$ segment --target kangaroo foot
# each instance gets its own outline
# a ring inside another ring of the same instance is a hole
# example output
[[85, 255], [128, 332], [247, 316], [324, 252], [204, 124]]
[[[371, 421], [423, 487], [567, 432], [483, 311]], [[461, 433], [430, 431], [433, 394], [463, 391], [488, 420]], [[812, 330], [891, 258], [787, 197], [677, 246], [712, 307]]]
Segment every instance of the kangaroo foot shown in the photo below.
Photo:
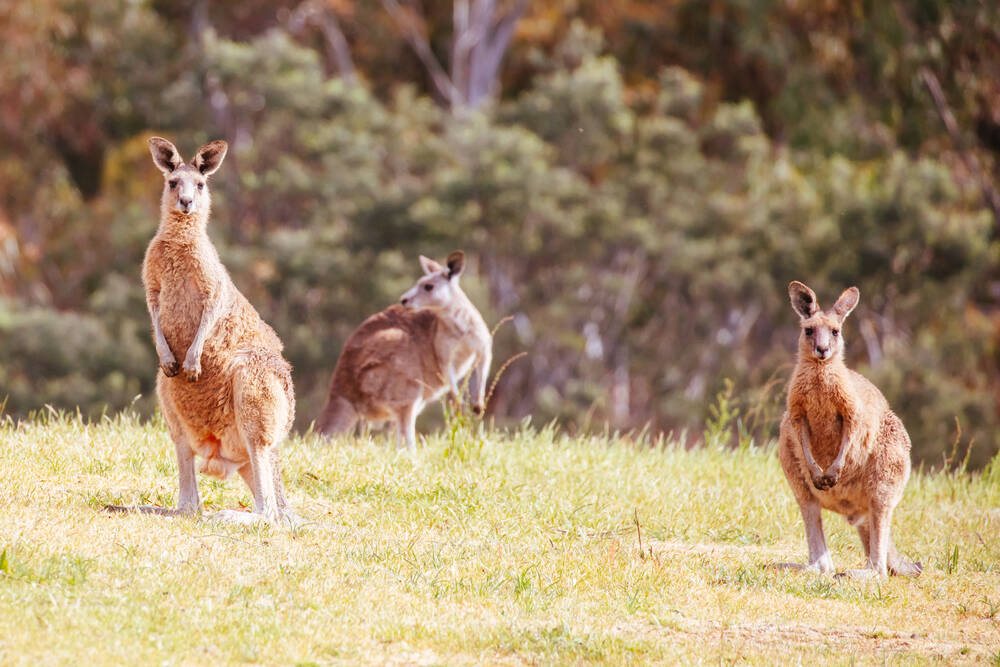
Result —
[[897, 562], [891, 564], [887, 567], [891, 575], [915, 578], [919, 576], [922, 572], [922, 563], [903, 560], [902, 559]]
[[834, 578], [841, 579], [852, 579], [862, 581], [868, 581], [878, 579], [885, 579], [886, 575], [870, 568], [865, 568], [861, 569], [852, 569], [837, 573]]
[[307, 522], [292, 512], [287, 510], [279, 512], [274, 518], [254, 512], [248, 512], [236, 510], [221, 510], [209, 516], [206, 520], [210, 522], [254, 527], [267, 525], [295, 530]]

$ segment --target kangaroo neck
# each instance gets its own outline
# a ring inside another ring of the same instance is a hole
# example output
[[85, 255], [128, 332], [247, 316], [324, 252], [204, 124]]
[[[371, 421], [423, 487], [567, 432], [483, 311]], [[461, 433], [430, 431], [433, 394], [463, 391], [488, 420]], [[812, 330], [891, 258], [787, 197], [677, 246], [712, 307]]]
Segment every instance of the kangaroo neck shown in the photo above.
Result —
[[477, 319], [482, 320], [478, 312], [462, 290], [455, 288], [455, 302], [445, 308], [441, 308], [438, 312], [443, 324], [451, 333], [464, 334], [472, 332], [476, 327]]
[[827, 360], [820, 360], [800, 354], [797, 373], [798, 375], [812, 378], [824, 385], [835, 384], [842, 381], [847, 369], [841, 352], [832, 358]]
[[194, 242], [207, 240], [207, 230], [208, 214], [187, 215], [175, 210], [170, 210], [163, 213], [160, 224], [159, 233], [162, 237], [177, 241], [189, 241]]

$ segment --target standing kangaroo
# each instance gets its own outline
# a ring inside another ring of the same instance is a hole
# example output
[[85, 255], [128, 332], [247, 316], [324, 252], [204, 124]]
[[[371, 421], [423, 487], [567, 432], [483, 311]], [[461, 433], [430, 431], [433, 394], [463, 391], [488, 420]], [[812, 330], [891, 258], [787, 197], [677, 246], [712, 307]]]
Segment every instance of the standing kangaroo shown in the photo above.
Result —
[[401, 305], [395, 305], [366, 319], [348, 338], [334, 371], [326, 404], [317, 420], [317, 428], [324, 436], [349, 431], [359, 420], [378, 421], [393, 420], [396, 425], [397, 443], [404, 439], [409, 448], [415, 446], [415, 420], [423, 408], [449, 390], [456, 400], [460, 395], [460, 382], [474, 368], [476, 372], [475, 387], [471, 390], [474, 412], [481, 415], [485, 406], [485, 387], [491, 361], [492, 336], [481, 315], [459, 286], [459, 278], [464, 268], [464, 252], [456, 251], [449, 255], [444, 266], [423, 256], [419, 258], [425, 274], [401, 299]]
[[881, 392], [863, 376], [847, 368], [843, 359], [842, 323], [858, 303], [860, 295], [856, 286], [845, 290], [829, 311], [820, 311], [814, 291], [796, 280], [788, 286], [792, 307], [800, 318], [801, 329], [796, 366], [788, 388], [787, 407], [780, 428], [779, 459], [803, 515], [809, 552], [809, 569], [828, 573], [834, 569], [822, 528], [821, 509], [842, 513], [857, 530], [867, 558], [867, 568], [843, 573], [854, 577], [886, 577], [887, 573], [918, 577], [923, 566], [902, 559], [890, 539], [891, 514], [901, 498], [910, 473], [910, 439], [900, 419], [893, 413]]
[[176, 449], [179, 471], [179, 502], [176, 510], [147, 506], [134, 508], [108, 507], [112, 510], [136, 510], [164, 515], [196, 515], [201, 509], [193, 460], [201, 456], [200, 472], [223, 479], [236, 470], [251, 489], [255, 502], [254, 514], [229, 510], [218, 512], [212, 518], [244, 523], [298, 521], [287, 505], [279, 469], [278, 445], [291, 429], [295, 403], [290, 366], [282, 356], [283, 343], [232, 282], [206, 232], [211, 203], [206, 179], [219, 168], [227, 152], [227, 142], [217, 140], [201, 147], [188, 165], [172, 143], [156, 136], [148, 141], [154, 162], [165, 176], [159, 229], [148, 247], [143, 267], [143, 279], [160, 369], [156, 385], [160, 408]]

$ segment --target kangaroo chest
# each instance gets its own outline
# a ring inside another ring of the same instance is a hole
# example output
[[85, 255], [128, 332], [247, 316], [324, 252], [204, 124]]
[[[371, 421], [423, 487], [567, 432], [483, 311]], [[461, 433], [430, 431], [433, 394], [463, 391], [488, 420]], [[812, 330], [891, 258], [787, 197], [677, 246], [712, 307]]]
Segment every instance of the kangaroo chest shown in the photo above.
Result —
[[808, 411], [806, 416], [810, 437], [810, 441], [814, 456], [821, 466], [828, 466], [836, 457], [842, 439], [844, 422], [842, 414], [829, 406], [824, 406], [815, 410]]
[[474, 360], [474, 354], [468, 350], [461, 350], [452, 360], [452, 368], [457, 378], [463, 378], [470, 370]]
[[846, 398], [838, 388], [818, 386], [811, 391], [800, 394], [802, 415], [808, 427], [810, 444], [817, 463], [824, 467], [832, 463], [839, 451], [844, 429], [844, 415], [849, 413]]
[[467, 335], [439, 335], [435, 342], [436, 354], [443, 371], [449, 371], [457, 378], [462, 378], [468, 373], [475, 358], [474, 348], [468, 344]]
[[196, 248], [173, 247], [165, 244], [159, 251], [155, 268], [157, 272], [159, 313], [160, 324], [168, 344], [176, 357], [181, 360], [194, 338], [201, 322], [203, 312], [208, 300], [218, 295], [221, 289], [219, 274], [222, 268], [212, 266], [214, 258], [206, 256]]

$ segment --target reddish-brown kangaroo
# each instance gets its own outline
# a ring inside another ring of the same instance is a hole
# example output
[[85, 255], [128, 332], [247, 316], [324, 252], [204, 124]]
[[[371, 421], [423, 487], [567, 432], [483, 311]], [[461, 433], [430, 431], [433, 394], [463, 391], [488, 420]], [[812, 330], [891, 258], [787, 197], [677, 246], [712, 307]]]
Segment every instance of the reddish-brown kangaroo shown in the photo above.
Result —
[[207, 180], [221, 165], [228, 147], [222, 140], [203, 145], [186, 164], [173, 144], [159, 137], [148, 140], [154, 162], [164, 175], [160, 225], [147, 250], [143, 267], [143, 279], [160, 369], [156, 385], [160, 408], [176, 449], [179, 471], [179, 498], [176, 510], [147, 506], [121, 508], [166, 515], [197, 515], [201, 510], [194, 463], [200, 457], [200, 472], [223, 479], [236, 470], [249, 486], [254, 498], [254, 513], [224, 510], [211, 518], [243, 523], [268, 522], [296, 523], [299, 519], [288, 509], [279, 468], [278, 447], [292, 426], [295, 402], [290, 367], [283, 357], [281, 340], [234, 285], [207, 234], [211, 200]]
[[797, 362], [788, 388], [787, 407], [780, 428], [779, 459], [802, 512], [809, 551], [809, 569], [827, 573], [834, 570], [822, 527], [821, 509], [842, 513], [856, 528], [867, 558], [867, 568], [843, 573], [855, 577], [885, 576], [889, 573], [910, 576], [920, 575], [922, 565], [902, 559], [889, 537], [892, 514], [901, 498], [911, 470], [909, 437], [900, 419], [893, 413], [881, 392], [861, 374], [847, 368], [843, 360], [844, 340], [842, 325], [859, 301], [860, 293], [856, 286], [845, 290], [829, 311], [820, 310], [814, 291], [798, 281], [789, 284], [790, 303], [801, 320]]

